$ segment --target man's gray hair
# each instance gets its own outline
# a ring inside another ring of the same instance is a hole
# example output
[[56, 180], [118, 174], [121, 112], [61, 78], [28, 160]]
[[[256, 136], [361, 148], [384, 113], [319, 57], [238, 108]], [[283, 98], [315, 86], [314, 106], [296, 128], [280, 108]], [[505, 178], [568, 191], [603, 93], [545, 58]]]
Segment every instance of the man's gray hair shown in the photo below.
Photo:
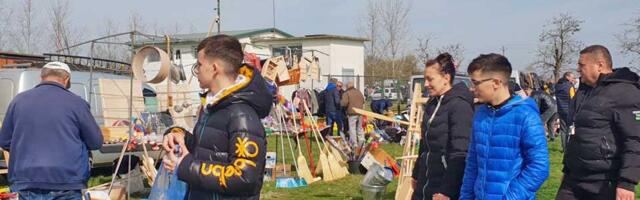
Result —
[[46, 77], [53, 76], [58, 77], [63, 79], [68, 77], [71, 75], [65, 71], [66, 70], [58, 69], [43, 68], [41, 71], [41, 77]]
[[573, 75], [573, 73], [569, 71], [567, 72], [565, 72], [563, 76], [564, 77], [568, 77], [572, 75]]

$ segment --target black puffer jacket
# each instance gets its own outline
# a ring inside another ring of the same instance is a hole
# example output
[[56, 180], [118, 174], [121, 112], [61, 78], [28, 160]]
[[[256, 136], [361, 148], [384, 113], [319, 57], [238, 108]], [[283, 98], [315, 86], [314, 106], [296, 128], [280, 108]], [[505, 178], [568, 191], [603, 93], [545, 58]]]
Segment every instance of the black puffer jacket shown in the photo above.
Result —
[[555, 94], [558, 112], [561, 116], [566, 117], [567, 113], [569, 109], [571, 98], [570, 94], [573, 87], [572, 83], [567, 80], [567, 79], [563, 77], [563, 78], [559, 79], [557, 84], [555, 86]]
[[539, 111], [543, 124], [545, 124], [550, 120], [553, 115], [557, 113], [557, 106], [555, 101], [552, 96], [549, 95], [540, 90], [536, 90], [531, 93], [530, 98], [532, 98], [536, 103], [538, 107]]
[[632, 191], [640, 178], [640, 87], [638, 75], [625, 68], [614, 70], [613, 74], [603, 75], [599, 78], [596, 86], [592, 87], [582, 84], [577, 92], [575, 102], [570, 109], [574, 112], [573, 119], [575, 127], [575, 134], [570, 136], [563, 162], [565, 175], [573, 179], [585, 181], [600, 180], [609, 180], [617, 182], [617, 186]]
[[[414, 168], [412, 177], [418, 181], [412, 199], [431, 199], [433, 194], [437, 193], [441, 193], [453, 199], [458, 199], [462, 181], [467, 153], [472, 127], [473, 113], [473, 95], [463, 82], [453, 86], [453, 88], [444, 94], [442, 98], [438, 97], [431, 97], [425, 108], [425, 112], [422, 123], [422, 136], [420, 144], [420, 154], [417, 162]], [[429, 127], [428, 122], [437, 106], [438, 101], [442, 101], [440, 106], [435, 115], [435, 116]]]
[[263, 78], [250, 67], [244, 65], [240, 70], [240, 74], [247, 78], [218, 93], [217, 97], [211, 97], [207, 99], [206, 111], [201, 113], [193, 133], [186, 138], [187, 146], [190, 154], [185, 157], [178, 167], [178, 177], [189, 185], [188, 192], [186, 199], [190, 200], [211, 199], [259, 199], [262, 186], [265, 163], [266, 143], [264, 128], [260, 120], [270, 113], [272, 95], [268, 92]]

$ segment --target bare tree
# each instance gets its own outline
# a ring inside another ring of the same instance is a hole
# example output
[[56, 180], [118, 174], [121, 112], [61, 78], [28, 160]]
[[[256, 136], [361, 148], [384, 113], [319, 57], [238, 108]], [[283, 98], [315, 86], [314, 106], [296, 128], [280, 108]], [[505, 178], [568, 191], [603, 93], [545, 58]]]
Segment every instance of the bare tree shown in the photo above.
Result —
[[635, 67], [634, 63], [640, 62], [640, 17], [639, 15], [628, 24], [625, 24], [627, 27], [622, 34], [616, 36], [619, 42], [622, 49], [622, 53], [632, 57], [631, 63], [629, 63], [636, 72], [640, 72], [640, 67]]
[[541, 44], [538, 50], [538, 61], [535, 61], [537, 65], [549, 70], [553, 71], [553, 76], [554, 80], [558, 80], [563, 69], [574, 61], [575, 53], [578, 52], [582, 44], [574, 38], [576, 33], [581, 30], [582, 21], [569, 14], [560, 14], [550, 20], [548, 24], [544, 26], [544, 31], [539, 35], [539, 40]]
[[[408, 77], [415, 68], [415, 56], [411, 59], [406, 59], [406, 44], [409, 39], [408, 16], [411, 6], [408, 1], [404, 0], [396, 1], [372, 0], [368, 0], [364, 15], [362, 17], [359, 29], [360, 33], [371, 40], [365, 44], [366, 53], [365, 68], [367, 75], [379, 77], [367, 78], [367, 84], [389, 78]], [[406, 68], [412, 62], [413, 66]]]
[[17, 30], [13, 36], [14, 38], [14, 46], [17, 48], [18, 52], [25, 53], [29, 53], [33, 54], [39, 51], [39, 41], [40, 41], [38, 36], [41, 32], [41, 27], [37, 23], [37, 12], [36, 8], [31, 0], [23, 0], [19, 6], [18, 12], [17, 22], [16, 26]]
[[143, 21], [142, 17], [136, 12], [132, 12], [129, 19], [129, 28], [132, 32], [134, 30], [139, 32], [143, 32], [143, 33], [147, 31], [147, 26]]
[[378, 55], [380, 48], [384, 45], [380, 45], [380, 33], [379, 28], [381, 25], [381, 19], [380, 12], [381, 6], [379, 0], [367, 0], [367, 4], [366, 11], [362, 17], [361, 24], [359, 28], [359, 32], [371, 41], [365, 43], [365, 47], [367, 55], [376, 57]]
[[[70, 17], [70, 9], [68, 0], [54, 0], [50, 8], [50, 24], [51, 28], [52, 40], [54, 44], [55, 49], [62, 50], [60, 49], [65, 49], [63, 52], [70, 55], [72, 54], [72, 49], [68, 49], [69, 46], [75, 43], [75, 42], [79, 37], [79, 33], [74, 31], [71, 25], [69, 15]], [[73, 51], [74, 54], [77, 51]]]
[[433, 43], [432, 45], [433, 37], [430, 35], [426, 35], [420, 38], [417, 38], [418, 44], [417, 48], [416, 49], [416, 56], [418, 60], [418, 65], [426, 63], [426, 61], [430, 59], [432, 55], [433, 49]]
[[[128, 47], [121, 44], [130, 38], [124, 36], [117, 38], [108, 38], [103, 40], [102, 43], [98, 43], [94, 44], [93, 55], [91, 56], [96, 57], [112, 60], [126, 61], [130, 58], [130, 53]], [[100, 36], [107, 36], [115, 34], [122, 32], [123, 31], [118, 29], [118, 24], [114, 22], [110, 19], [107, 19], [103, 26], [102, 24], [103, 29]]]
[[383, 45], [380, 44], [380, 33], [379, 28], [381, 23], [380, 14], [380, 4], [378, 0], [367, 0], [367, 4], [365, 12], [360, 20], [360, 26], [357, 28], [361, 35], [363, 35], [371, 41], [365, 42], [364, 45], [366, 55], [365, 58], [365, 73], [372, 77], [366, 78], [367, 85], [379, 80], [373, 77], [377, 74], [376, 72], [379, 67], [381, 60], [379, 54], [380, 50]]
[[445, 53], [445, 52], [450, 54], [454, 60], [454, 64], [457, 66], [459, 66], [462, 62], [464, 59], [464, 47], [459, 43], [455, 43], [457, 44], [452, 44], [441, 47], [438, 50], [438, 54]]
[[392, 77], [396, 77], [396, 59], [404, 53], [405, 48], [408, 37], [409, 24], [408, 23], [408, 16], [411, 6], [408, 1], [401, 0], [396, 1], [385, 1], [381, 11], [382, 21], [382, 29], [385, 47], [388, 53], [387, 57], [392, 61]]
[[[13, 14], [12, 10], [4, 0], [0, 0], [0, 30], [8, 30], [11, 25], [11, 19]], [[9, 48], [8, 42], [9, 38], [7, 37], [9, 34], [7, 31], [6, 33], [0, 34], [0, 51], [4, 50], [5, 48]]]

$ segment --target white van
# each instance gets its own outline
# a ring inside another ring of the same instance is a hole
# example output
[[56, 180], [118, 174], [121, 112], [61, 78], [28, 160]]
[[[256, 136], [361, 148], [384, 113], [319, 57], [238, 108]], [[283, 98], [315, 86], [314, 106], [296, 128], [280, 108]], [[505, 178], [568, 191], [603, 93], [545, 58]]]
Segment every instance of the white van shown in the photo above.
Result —
[[[0, 127], [6, 114], [6, 110], [9, 104], [17, 94], [33, 88], [41, 82], [40, 75], [41, 69], [37, 68], [11, 68], [7, 69], [0, 69]], [[130, 76], [110, 74], [111, 73], [94, 72], [92, 86], [89, 82], [90, 73], [86, 72], [72, 71], [72, 80], [70, 91], [86, 100], [92, 95], [91, 106], [91, 111], [98, 124], [104, 124], [104, 118], [98, 113], [102, 113], [102, 107], [97, 105], [102, 105], [101, 99], [98, 91], [98, 79], [125, 79], [129, 80]], [[104, 144], [101, 149], [92, 151], [90, 155], [92, 167], [105, 167], [112, 166], [114, 161], [118, 159], [123, 143], [117, 144]], [[158, 158], [160, 151], [150, 151], [150, 156], [154, 158]], [[140, 147], [135, 151], [134, 155], [141, 157], [142, 148]], [[146, 84], [143, 89], [151, 90]], [[0, 166], [6, 164], [2, 160]], [[147, 149], [152, 149], [148, 145]]]

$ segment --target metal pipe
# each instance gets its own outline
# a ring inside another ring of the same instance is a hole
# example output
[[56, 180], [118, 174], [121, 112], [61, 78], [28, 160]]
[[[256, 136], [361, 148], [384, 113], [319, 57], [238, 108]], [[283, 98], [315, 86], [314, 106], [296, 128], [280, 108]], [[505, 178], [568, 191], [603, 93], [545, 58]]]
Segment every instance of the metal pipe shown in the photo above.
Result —
[[93, 61], [94, 53], [94, 44], [96, 44], [92, 42], [90, 51], [91, 63], [89, 66], [90, 70], [89, 85], [89, 94], [88, 101], [90, 108], [91, 106], [93, 94], [93, 77], [94, 59]]
[[[129, 139], [127, 143], [127, 145], [130, 143], [133, 137], [133, 129], [134, 121], [132, 116], [133, 114], [133, 88], [134, 76], [130, 76], [130, 90], [129, 103], [129, 107], [128, 116], [130, 120], [129, 127]], [[131, 168], [131, 155], [129, 155], [128, 158], [128, 162], [127, 183], [127, 199], [132, 199], [130, 198], [130, 194]], [[132, 58], [135, 54], [135, 33], [131, 33], [131, 48]]]
[[113, 37], [116, 37], [129, 34], [131, 34], [134, 32], [123, 32], [125, 33], [120, 33], [106, 36], [95, 39], [88, 41], [82, 42], [68, 47], [56, 50], [56, 52], [60, 52], [73, 48], [86, 44], [96, 41]]

